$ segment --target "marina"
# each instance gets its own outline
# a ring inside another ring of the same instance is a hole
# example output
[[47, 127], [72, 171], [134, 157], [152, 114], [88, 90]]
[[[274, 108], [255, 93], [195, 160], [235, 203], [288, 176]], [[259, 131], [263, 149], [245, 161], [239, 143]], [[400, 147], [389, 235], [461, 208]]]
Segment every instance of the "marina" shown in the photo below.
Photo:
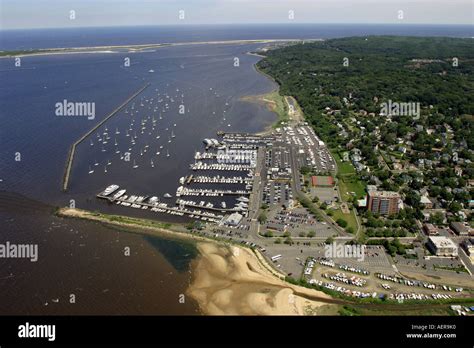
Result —
[[[177, 198], [174, 204], [161, 201], [157, 195], [127, 195], [126, 189], [119, 189], [118, 185], [113, 184], [97, 195], [98, 198], [106, 200], [116, 205], [135, 209], [148, 210], [153, 212], [187, 217], [221, 224], [225, 219], [227, 214], [238, 213], [244, 216], [248, 215], [251, 194], [254, 181], [256, 177], [254, 174], [256, 167], [258, 150], [259, 146], [265, 147], [265, 142], [256, 142], [253, 135], [249, 140], [251, 145], [246, 147], [247, 138], [243, 135], [235, 135], [231, 138], [226, 137], [225, 133], [221, 133], [225, 139], [234, 139], [233, 143], [229, 145], [225, 140], [207, 139], [203, 142], [206, 149], [202, 152], [195, 152], [195, 162], [188, 167], [193, 171], [199, 170], [209, 175], [198, 175], [190, 174], [180, 177], [178, 186], [175, 194]], [[203, 197], [207, 200], [194, 200], [184, 197]], [[163, 199], [172, 199], [172, 194], [165, 193]], [[249, 148], [238, 152], [233, 151], [234, 147], [243, 148]], [[221, 152], [216, 154], [214, 145], [218, 145]], [[207, 162], [196, 161], [204, 158]], [[235, 173], [245, 173], [245, 175], [235, 175]], [[134, 162], [134, 168], [139, 165]], [[233, 188], [226, 186], [231, 184]], [[215, 201], [218, 197], [221, 201]]]

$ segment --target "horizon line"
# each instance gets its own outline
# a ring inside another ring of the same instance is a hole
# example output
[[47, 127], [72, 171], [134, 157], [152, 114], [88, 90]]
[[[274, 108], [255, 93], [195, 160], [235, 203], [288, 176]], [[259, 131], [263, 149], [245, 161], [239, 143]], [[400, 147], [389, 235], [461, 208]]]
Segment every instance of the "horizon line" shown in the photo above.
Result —
[[30, 30], [69, 29], [73, 29], [116, 28], [128, 28], [151, 27], [167, 27], [190, 26], [241, 26], [258, 25], [262, 26], [277, 25], [284, 25], [288, 26], [293, 25], [349, 25], [378, 25], [376, 26], [385, 25], [398, 25], [429, 26], [454, 26], [452, 27], [461, 26], [470, 26], [474, 28], [474, 23], [404, 23], [400, 22], [386, 23], [362, 23], [332, 22], [325, 23], [307, 22], [290, 23], [288, 22], [270, 22], [266, 23], [187, 23], [165, 24], [160, 24], [124, 25], [109, 25], [99, 26], [95, 25], [91, 26], [83, 25], [85, 26], [63, 27], [32, 27], [10, 28], [0, 28], [0, 31]]

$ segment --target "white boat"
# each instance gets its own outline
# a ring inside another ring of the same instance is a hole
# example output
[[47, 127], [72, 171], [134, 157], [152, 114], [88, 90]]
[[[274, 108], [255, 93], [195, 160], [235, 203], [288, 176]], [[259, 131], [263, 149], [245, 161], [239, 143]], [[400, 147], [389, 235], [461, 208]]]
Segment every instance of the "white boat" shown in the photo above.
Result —
[[173, 196], [171, 194], [167, 193], [165, 193], [164, 196], [166, 198], [170, 198]]
[[152, 168], [154, 168], [154, 164], [153, 160], [151, 160], [151, 164], [150, 162]]
[[121, 189], [123, 190], [119, 190], [116, 194], [114, 194], [112, 198], [114, 199], [118, 199], [120, 197], [125, 194], [126, 190], [125, 189]]
[[237, 201], [244, 202], [249, 202], [249, 199], [245, 197], [242, 196], [242, 197], [237, 198]]
[[137, 166], [135, 159], [134, 162], [133, 167], [134, 169], [138, 168], [138, 164]]
[[116, 185], [114, 184], [109, 186], [102, 192], [102, 196], [103, 195], [105, 196], [110, 194], [119, 188], [119, 185]]
[[94, 171], [91, 167], [90, 165], [89, 167], [89, 172], [87, 173], [91, 174], [95, 172]]

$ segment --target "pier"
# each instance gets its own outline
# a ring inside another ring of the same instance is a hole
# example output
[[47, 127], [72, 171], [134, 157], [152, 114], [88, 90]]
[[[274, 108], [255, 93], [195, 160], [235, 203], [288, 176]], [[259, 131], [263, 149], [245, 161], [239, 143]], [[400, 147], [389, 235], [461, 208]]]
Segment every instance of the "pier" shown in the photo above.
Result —
[[205, 184], [247, 184], [253, 182], [253, 179], [249, 177], [236, 176], [232, 177], [216, 176], [191, 176], [186, 179], [186, 184], [194, 183]]
[[201, 189], [191, 189], [180, 186], [176, 192], [176, 196], [201, 196], [216, 197], [230, 195], [236, 195], [241, 196], [250, 195], [250, 192], [247, 190], [238, 190], [234, 191], [230, 190], [223, 190]]
[[63, 180], [63, 188], [62, 186], [63, 191], [67, 191], [69, 183], [73, 161], [74, 159], [76, 147], [82, 142], [90, 135], [101, 126], [122, 109], [132, 100], [138, 95], [144, 91], [151, 83], [147, 83], [136, 92], [130, 96], [127, 100], [115, 109], [106, 117], [74, 143], [72, 145], [69, 151], [65, 172]]
[[[150, 209], [150, 211], [158, 213], [164, 213], [181, 216], [185, 215], [201, 219], [205, 221], [218, 222], [223, 219], [223, 215], [217, 215], [213, 213], [200, 210], [202, 209], [207, 210], [222, 211], [225, 209], [216, 209], [218, 208], [211, 209], [196, 205], [195, 206], [187, 205], [197, 208], [201, 208], [198, 210], [192, 210], [186, 209], [184, 204], [180, 207], [172, 207], [165, 203], [159, 202], [157, 201], [153, 203], [149, 202], [144, 202], [148, 200], [149, 196], [141, 196], [139, 200], [129, 199], [136, 196], [124, 196], [127, 198], [120, 197], [114, 198], [113, 194], [105, 195], [100, 193], [95, 196], [101, 199], [105, 199], [111, 203], [137, 209], [146, 210]], [[231, 211], [229, 208], [225, 211]]]

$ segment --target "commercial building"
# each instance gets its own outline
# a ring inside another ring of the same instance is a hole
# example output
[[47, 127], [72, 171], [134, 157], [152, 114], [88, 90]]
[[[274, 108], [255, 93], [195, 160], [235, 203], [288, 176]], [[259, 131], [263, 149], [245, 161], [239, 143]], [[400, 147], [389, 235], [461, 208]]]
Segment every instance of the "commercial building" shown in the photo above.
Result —
[[243, 217], [242, 215], [236, 212], [231, 214], [225, 219], [225, 224], [231, 226], [238, 226], [241, 221]]
[[450, 239], [446, 237], [442, 236], [429, 236], [427, 246], [432, 253], [437, 256], [450, 257], [456, 257], [458, 254], [458, 248], [456, 244]]
[[438, 228], [434, 226], [435, 225], [429, 223], [425, 223], [423, 226], [423, 228], [424, 232], [428, 235], [438, 235], [439, 233]]
[[369, 211], [383, 215], [388, 215], [397, 214], [399, 211], [399, 201], [401, 200], [400, 196], [397, 192], [387, 191], [369, 191], [367, 197], [367, 207]]
[[461, 236], [465, 236], [469, 235], [470, 229], [469, 227], [464, 224], [460, 222], [452, 222], [450, 225], [451, 229], [457, 234]]

